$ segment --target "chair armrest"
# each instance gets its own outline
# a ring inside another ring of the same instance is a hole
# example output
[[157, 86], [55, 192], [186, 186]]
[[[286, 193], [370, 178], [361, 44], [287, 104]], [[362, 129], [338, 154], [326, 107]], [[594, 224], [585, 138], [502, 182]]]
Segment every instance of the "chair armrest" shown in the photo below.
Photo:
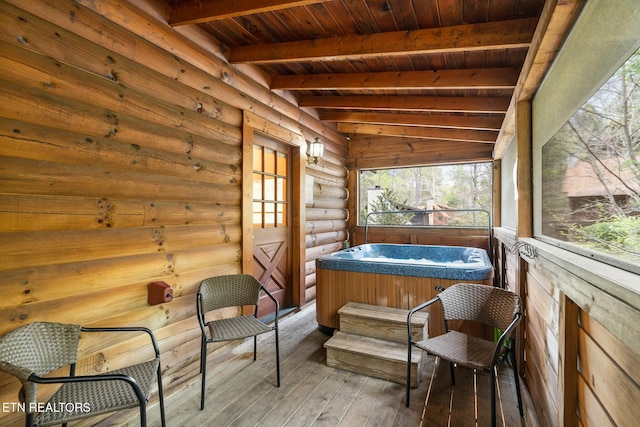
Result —
[[412, 341], [412, 333], [411, 320], [413, 315], [417, 312], [422, 310], [436, 302], [441, 299], [437, 296], [432, 299], [415, 307], [408, 312], [407, 319], [408, 341], [410, 344]]
[[494, 354], [492, 360], [492, 367], [496, 364], [498, 359], [500, 356], [503, 345], [506, 338], [510, 336], [514, 329], [521, 319], [522, 315], [521, 313], [517, 313], [514, 317], [513, 321], [510, 324], [502, 333], [498, 339], [495, 347]]
[[267, 296], [274, 302], [276, 310], [275, 313], [275, 325], [277, 328], [278, 323], [279, 311], [279, 303], [277, 299], [263, 286], [265, 285], [261, 285], [261, 290], [264, 291]]
[[150, 329], [145, 327], [127, 326], [121, 327], [81, 327], [81, 332], [144, 332], [150, 337], [152, 345], [153, 345], [156, 357], [159, 357], [160, 353], [158, 344], [155, 337], [153, 333]]
[[78, 376], [56, 377], [43, 377], [33, 374], [29, 376], [28, 380], [35, 383], [46, 384], [58, 384], [84, 382], [107, 381], [119, 380], [127, 382], [132, 388], [141, 404], [143, 404], [146, 399], [140, 386], [134, 378], [128, 375], [122, 374], [113, 374], [91, 375]]

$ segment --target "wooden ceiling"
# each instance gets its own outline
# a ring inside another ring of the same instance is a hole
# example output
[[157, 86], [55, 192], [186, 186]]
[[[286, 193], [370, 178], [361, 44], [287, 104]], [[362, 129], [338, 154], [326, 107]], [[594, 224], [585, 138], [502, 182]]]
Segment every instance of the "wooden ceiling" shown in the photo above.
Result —
[[269, 76], [272, 91], [292, 91], [300, 107], [317, 109], [318, 118], [351, 139], [363, 136], [373, 136], [383, 143], [385, 138], [411, 138], [413, 143], [436, 143], [460, 141], [472, 144], [495, 144], [500, 132], [543, 9], [545, 0], [224, 0], [167, 0], [171, 8], [170, 26], [199, 25], [224, 45], [230, 64], [254, 64]]

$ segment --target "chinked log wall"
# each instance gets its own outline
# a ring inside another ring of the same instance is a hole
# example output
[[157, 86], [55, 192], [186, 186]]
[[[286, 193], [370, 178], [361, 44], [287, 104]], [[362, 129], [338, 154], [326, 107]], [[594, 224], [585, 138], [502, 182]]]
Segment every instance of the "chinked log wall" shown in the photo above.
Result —
[[[309, 139], [319, 134], [327, 144], [328, 155], [317, 165], [307, 166], [306, 175], [314, 177], [314, 202], [307, 204], [306, 301], [315, 297], [315, 257], [339, 248], [346, 237], [346, 142], [339, 135], [259, 83], [207, 51], [217, 44], [197, 29], [170, 30], [152, 3], [138, 2], [144, 11], [126, 2], [57, 0], [0, 2], [0, 237], [1, 335], [27, 323], [41, 320], [95, 325], [144, 325], [154, 330], [160, 340], [164, 380], [169, 394], [198, 373], [198, 331], [195, 319], [195, 293], [200, 280], [206, 276], [241, 272], [241, 215], [242, 113], [243, 109]], [[146, 356], [136, 353], [137, 341], [119, 337], [112, 341], [85, 342], [79, 372], [98, 372]], [[175, 288], [175, 299], [167, 305], [147, 305], [147, 283], [163, 279]], [[0, 402], [17, 402], [19, 383], [4, 374], [0, 378]], [[0, 424], [22, 423], [22, 414], [1, 412]]]

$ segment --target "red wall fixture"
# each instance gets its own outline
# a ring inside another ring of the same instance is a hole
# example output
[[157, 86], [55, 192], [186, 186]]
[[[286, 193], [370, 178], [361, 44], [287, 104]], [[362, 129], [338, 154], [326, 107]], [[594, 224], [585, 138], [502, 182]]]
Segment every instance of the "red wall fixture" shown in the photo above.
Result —
[[170, 285], [165, 282], [161, 281], [153, 282], [148, 284], [148, 303], [151, 305], [156, 305], [172, 301], [173, 297], [174, 289]]

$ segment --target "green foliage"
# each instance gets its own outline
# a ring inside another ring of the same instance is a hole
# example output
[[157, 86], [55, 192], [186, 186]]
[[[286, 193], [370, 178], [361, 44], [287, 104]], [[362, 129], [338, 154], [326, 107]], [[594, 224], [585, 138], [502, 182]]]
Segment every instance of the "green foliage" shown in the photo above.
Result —
[[[371, 195], [369, 190], [379, 187], [384, 190], [389, 190], [391, 195], [388, 199], [404, 209], [425, 209], [431, 202], [457, 209], [482, 208], [491, 212], [492, 206], [492, 182], [493, 166], [491, 162], [457, 165], [429, 166], [394, 169], [366, 170], [359, 172], [359, 189], [360, 223], [364, 223], [367, 213], [372, 211], [372, 205], [376, 204], [381, 208], [386, 205], [368, 199]], [[472, 225], [487, 225], [489, 218], [483, 214], [468, 214], [456, 213], [451, 222], [465, 226]], [[375, 210], [399, 210], [395, 209], [377, 209]]]
[[640, 261], [640, 217], [617, 216], [605, 221], [601, 221], [594, 224], [583, 227], [575, 224], [570, 227], [567, 233], [574, 241], [580, 242], [585, 246], [608, 253], [614, 253], [621, 257], [633, 260]]
[[637, 50], [558, 131], [542, 148], [542, 234], [570, 242], [592, 250], [602, 252], [622, 258], [640, 261], [640, 220], [636, 215], [640, 206], [640, 97], [640, 50]]
[[[407, 202], [406, 200], [402, 201], [394, 191], [390, 189], [384, 189], [382, 193], [370, 204], [370, 212], [391, 212], [404, 210], [408, 210]], [[369, 224], [398, 225], [403, 225], [409, 222], [413, 218], [414, 214], [409, 213], [395, 214], [390, 214], [371, 215], [369, 218]]]

